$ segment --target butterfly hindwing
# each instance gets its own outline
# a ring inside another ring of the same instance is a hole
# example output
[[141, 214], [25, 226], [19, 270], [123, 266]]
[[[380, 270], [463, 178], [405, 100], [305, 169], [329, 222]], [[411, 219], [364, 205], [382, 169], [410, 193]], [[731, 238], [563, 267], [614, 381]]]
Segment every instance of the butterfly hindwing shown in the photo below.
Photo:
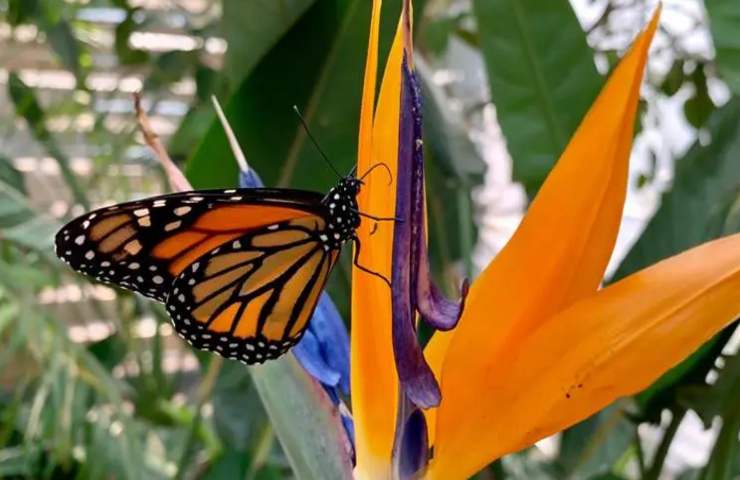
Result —
[[171, 194], [112, 206], [96, 210], [74, 220], [60, 230], [55, 239], [56, 254], [77, 271], [140, 293], [160, 301], [165, 301], [175, 278], [196, 259], [212, 250], [249, 232], [295, 218], [321, 218], [320, 202], [322, 197], [317, 193], [294, 190], [253, 189], [199, 191]]
[[201, 257], [178, 275], [173, 284], [166, 306], [178, 333], [196, 347], [248, 363], [259, 363], [279, 356], [300, 340], [339, 252], [322, 242], [320, 236], [326, 226], [323, 218], [312, 216], [290, 220], [248, 233], [226, 243]]

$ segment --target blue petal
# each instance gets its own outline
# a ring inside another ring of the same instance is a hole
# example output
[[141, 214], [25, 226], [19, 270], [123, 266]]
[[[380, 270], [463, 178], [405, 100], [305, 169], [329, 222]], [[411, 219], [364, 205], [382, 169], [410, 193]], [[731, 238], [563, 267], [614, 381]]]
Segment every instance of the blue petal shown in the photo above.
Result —
[[251, 168], [246, 171], [240, 170], [239, 175], [239, 186], [242, 188], [260, 188], [264, 186], [264, 185], [257, 173]]
[[299, 343], [292, 350], [298, 360], [308, 373], [326, 387], [335, 387], [339, 384], [340, 378], [340, 374], [329, 366], [324, 359], [319, 341], [312, 331], [308, 329]]
[[337, 309], [327, 293], [322, 293], [317, 308], [309, 325], [309, 329], [318, 339], [325, 363], [340, 376], [339, 387], [345, 395], [349, 395], [350, 381], [350, 349], [349, 336], [344, 323]]

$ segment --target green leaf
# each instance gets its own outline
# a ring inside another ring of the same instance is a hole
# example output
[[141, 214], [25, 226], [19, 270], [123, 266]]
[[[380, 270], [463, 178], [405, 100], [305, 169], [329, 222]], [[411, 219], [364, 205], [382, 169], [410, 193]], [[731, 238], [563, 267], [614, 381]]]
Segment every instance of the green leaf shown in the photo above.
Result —
[[[232, 362], [225, 362], [216, 381], [211, 399], [214, 409], [213, 422], [220, 439], [231, 449], [246, 450], [252, 447], [251, 443], [266, 422], [266, 415], [259, 396], [248, 374], [240, 363]], [[240, 421], [233, 421], [236, 417]]]
[[39, 214], [30, 205], [28, 199], [15, 189], [0, 180], [0, 241], [9, 241], [21, 247], [33, 249], [47, 256], [52, 248], [52, 241], [54, 233], [60, 226], [57, 221], [47, 216]]
[[593, 476], [607, 474], [613, 466], [624, 454], [636, 437], [636, 425], [626, 416], [623, 402], [616, 402], [588, 419], [563, 432], [557, 463], [563, 470], [564, 478], [589, 478]]
[[680, 400], [682, 405], [695, 411], [702, 420], [706, 428], [710, 428], [714, 419], [729, 414], [733, 407], [739, 404], [733, 400], [740, 400], [740, 355], [735, 355], [723, 357], [724, 365], [719, 371], [719, 375], [716, 381], [712, 384], [693, 385], [683, 388], [680, 394]]
[[260, 395], [273, 427], [297, 478], [344, 479], [352, 477], [352, 466], [349, 454], [349, 443], [337, 410], [323, 390], [303, 369], [291, 353], [279, 359], [249, 368], [253, 381]]
[[486, 64], [492, 100], [496, 107], [498, 118], [514, 162], [514, 178], [524, 184], [530, 194], [536, 191], [559, 156], [599, 91], [601, 80], [595, 68], [593, 54], [586, 42], [585, 36], [568, 0], [474, 0], [474, 10], [477, 17], [482, 52]]
[[705, 5], [709, 15], [710, 28], [714, 43], [717, 67], [723, 79], [735, 93], [740, 93], [740, 40], [737, 33], [740, 28], [740, 3], [734, 0], [707, 0]]
[[224, 72], [227, 80], [235, 89], [242, 81], [279, 40], [298, 20], [316, 0], [254, 0], [246, 2], [242, 0], [223, 0], [222, 33], [230, 45], [225, 57]]
[[74, 34], [70, 23], [65, 20], [61, 20], [48, 24], [44, 29], [49, 43], [63, 65], [67, 69], [72, 72], [79, 81], [83, 81], [82, 74], [82, 70], [80, 62], [80, 46], [78, 41]]
[[16, 169], [13, 164], [11, 159], [4, 156], [0, 155], [0, 182], [17, 191], [22, 195], [26, 194], [25, 184], [23, 174]]
[[88, 210], [89, 206], [86, 197], [69, 165], [69, 160], [58, 145], [46, 126], [46, 115], [39, 102], [33, 89], [27, 86], [15, 72], [10, 72], [8, 79], [8, 93], [14, 104], [16, 115], [25, 120], [33, 136], [57, 162], [63, 177], [71, 190], [75, 200]]
[[608, 473], [623, 456], [637, 436], [637, 425], [627, 416], [625, 402], [616, 402], [598, 413], [563, 432], [560, 442], [560, 449], [557, 460], [558, 466], [563, 469], [563, 477], [568, 478], [600, 478]]
[[[312, 131], [339, 171], [348, 171], [355, 160], [360, 98], [369, 21], [370, 5], [364, 0], [329, 0], [315, 3], [263, 58], [225, 104], [225, 112], [252, 166], [269, 186], [291, 186], [324, 191], [337, 180], [332, 171], [323, 165], [315, 149], [309, 142], [292, 109], [293, 104], [300, 108]], [[220, 124], [214, 120], [206, 136], [188, 164], [187, 175], [197, 188], [215, 188], [235, 184], [237, 167]], [[396, 23], [399, 1], [384, 4], [384, 21], [381, 32], [384, 46], [389, 45]], [[310, 50], [311, 55], [301, 54]]]
[[707, 79], [705, 74], [704, 65], [698, 65], [691, 78], [694, 88], [694, 94], [684, 103], [684, 113], [687, 120], [691, 125], [697, 129], [703, 127], [714, 109], [714, 105], [709, 95], [707, 84]]
[[149, 55], [145, 50], [134, 49], [130, 46], [129, 39], [131, 35], [136, 29], [136, 24], [134, 20], [134, 16], [139, 9], [131, 8], [124, 2], [124, 6], [126, 10], [126, 18], [116, 26], [114, 47], [119, 62], [123, 65], [139, 65], [149, 61]]
[[669, 96], [675, 95], [683, 85], [685, 80], [684, 68], [685, 62], [683, 59], [676, 59], [673, 64], [670, 70], [666, 75], [660, 87], [662, 92]]

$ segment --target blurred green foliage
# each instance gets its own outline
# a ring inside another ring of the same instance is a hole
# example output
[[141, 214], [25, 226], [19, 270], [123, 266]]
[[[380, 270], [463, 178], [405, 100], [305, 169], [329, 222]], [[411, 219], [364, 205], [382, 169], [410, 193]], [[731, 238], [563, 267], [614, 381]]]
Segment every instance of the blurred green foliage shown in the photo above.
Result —
[[[194, 82], [185, 115], [169, 139], [169, 149], [196, 187], [222, 187], [236, 183], [236, 165], [210, 105], [211, 94], [220, 99], [251, 164], [269, 185], [325, 190], [336, 179], [320, 162], [290, 107], [300, 107], [312, 130], [340, 171], [348, 171], [354, 160], [369, 10], [368, 0], [209, 0], [199, 12], [155, 11], [126, 0], [55, 1], [45, 0], [6, 0], [0, 3], [1, 18], [12, 32], [31, 26], [38, 31], [34, 42], [52, 52], [56, 67], [71, 73], [76, 85], [71, 95], [56, 96], [30, 83], [20, 70], [7, 73], [7, 97], [11, 103], [2, 135], [23, 127], [43, 155], [51, 157], [63, 180], [58, 191], [42, 192], [82, 207], [168, 188], [158, 167], [136, 147], [134, 121], [112, 122], [113, 113], [97, 107], [115, 100], [115, 94], [90, 88], [107, 34], [114, 62], [106, 67], [137, 74], [155, 112], [162, 98], [175, 95], [184, 78]], [[242, 366], [198, 354], [195, 369], [168, 369], [167, 317], [160, 307], [118, 290], [111, 301], [92, 294], [88, 282], [67, 272], [50, 251], [53, 232], [80, 207], [53, 212], [39, 206], [37, 193], [12, 160], [13, 153], [0, 147], [0, 372], [0, 476], [15, 478], [224, 478], [273, 479], [316, 475], [316, 458], [295, 458], [290, 442], [305, 442], [311, 432], [277, 417], [281, 408], [300, 413], [290, 379], [296, 363], [277, 363], [251, 377]], [[565, 146], [616, 59], [613, 18], [632, 7], [644, 13], [645, 2], [602, 1], [603, 15], [584, 28], [566, 0], [474, 0], [470, 3], [430, 0], [415, 3], [417, 67], [424, 89], [430, 232], [434, 273], [451, 291], [463, 274], [473, 275], [472, 252], [476, 237], [471, 196], [486, 172], [479, 146], [473, 141], [483, 108], [493, 105], [513, 162], [513, 175], [532, 196]], [[668, 99], [681, 102], [687, 128], [697, 129], [698, 141], [676, 160], [673, 181], [664, 191], [659, 209], [614, 276], [614, 280], [706, 240], [740, 230], [740, 59], [736, 32], [740, 30], [740, 8], [734, 0], [706, 0], [709, 17], [696, 25], [709, 27], [717, 58], [706, 58], [687, 52], [674, 37], [666, 48], [672, 54], [668, 71], [647, 73], [646, 103]], [[658, 479], [680, 421], [692, 410], [708, 425], [723, 420], [707, 464], [685, 474], [685, 478], [730, 479], [740, 476], [738, 357], [721, 353], [736, 328], [734, 324], [640, 395], [618, 402], [562, 434], [557, 454], [546, 458], [535, 449], [509, 456], [478, 475], [482, 478]], [[480, 89], [489, 92], [482, 105], [469, 105], [454, 85], [439, 80], [447, 71], [450, 54], [471, 50], [485, 67]], [[131, 42], [133, 35], [150, 30], [170, 32], [173, 26], [193, 38], [223, 37], [229, 47], [218, 62], [202, 40], [191, 49], [153, 50]], [[77, 175], [63, 135], [51, 126], [60, 116], [85, 114], [93, 119], [81, 139], [91, 146], [92, 172]], [[111, 319], [116, 331], [80, 344], [68, 339], [69, 320]], [[345, 317], [349, 318], [349, 258], [344, 258], [328, 287]], [[667, 410], [672, 418], [654, 452], [643, 451], [637, 426], [660, 421]], [[385, 1], [381, 53], [387, 53], [400, 1]], [[83, 10], [114, 9], [117, 19], [107, 31], [82, 14]], [[122, 163], [141, 167], [147, 174], [135, 181], [119, 174]], [[81, 291], [81, 301], [49, 300], [49, 292]], [[655, 186], [657, 174], [654, 170], [641, 175], [637, 187]], [[722, 80], [730, 88], [729, 102], [711, 88]], [[269, 376], [279, 376], [283, 386], [265, 388]], [[141, 335], [142, 318], [154, 323], [149, 335]]]

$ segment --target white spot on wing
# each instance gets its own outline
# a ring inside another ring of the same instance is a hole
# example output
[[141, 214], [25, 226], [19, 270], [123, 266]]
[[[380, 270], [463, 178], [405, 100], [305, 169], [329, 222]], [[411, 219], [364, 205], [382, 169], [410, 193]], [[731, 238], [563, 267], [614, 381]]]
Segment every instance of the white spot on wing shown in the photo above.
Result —
[[181, 216], [185, 215], [190, 212], [192, 208], [188, 206], [184, 206], [173, 209], [176, 216]]
[[167, 231], [171, 231], [176, 229], [180, 226], [182, 222], [178, 220], [179, 221], [172, 222], [165, 225], [164, 230]]

